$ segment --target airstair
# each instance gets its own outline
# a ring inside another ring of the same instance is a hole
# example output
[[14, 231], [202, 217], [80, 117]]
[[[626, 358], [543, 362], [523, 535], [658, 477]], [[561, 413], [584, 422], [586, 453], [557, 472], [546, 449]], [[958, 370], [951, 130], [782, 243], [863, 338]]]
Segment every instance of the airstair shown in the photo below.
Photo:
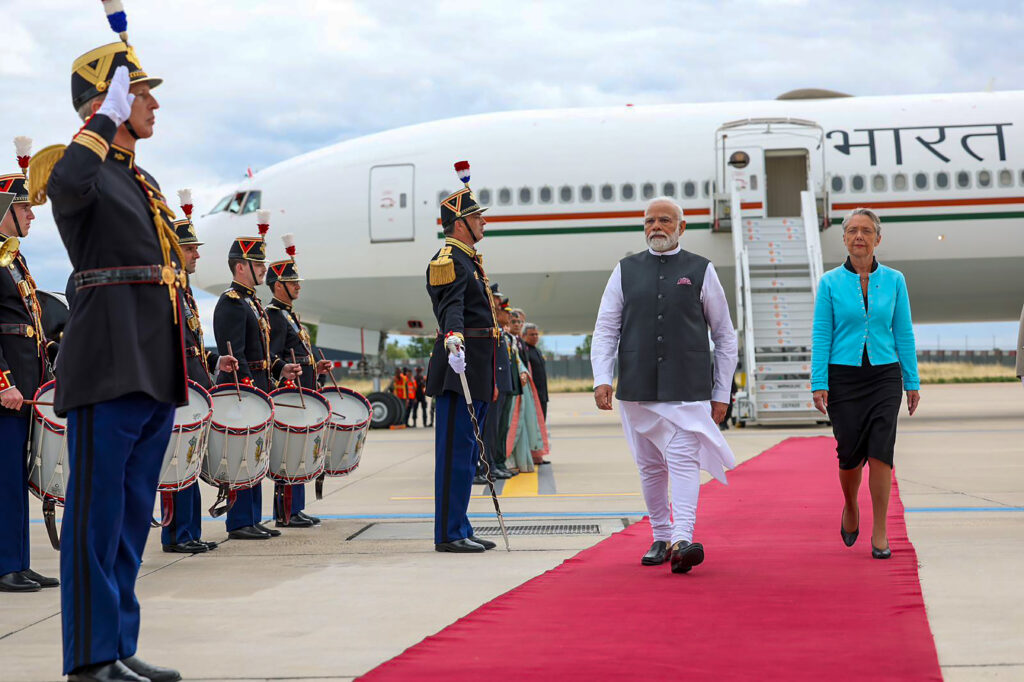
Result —
[[740, 335], [742, 365], [746, 377], [744, 390], [737, 394], [736, 419], [739, 424], [756, 423], [814, 422], [824, 417], [814, 409], [810, 384], [812, 331], [814, 299], [823, 268], [815, 198], [812, 192], [801, 191], [801, 215], [792, 217], [743, 217], [738, 191], [734, 191], [731, 209], [733, 243], [736, 260], [737, 326]]

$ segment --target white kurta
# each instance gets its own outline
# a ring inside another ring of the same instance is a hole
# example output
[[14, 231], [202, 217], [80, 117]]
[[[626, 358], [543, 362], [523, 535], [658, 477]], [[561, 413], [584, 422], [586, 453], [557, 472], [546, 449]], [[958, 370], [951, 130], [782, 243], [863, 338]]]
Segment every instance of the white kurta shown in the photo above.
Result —
[[[624, 431], [640, 473], [642, 486], [656, 540], [691, 540], [699, 485], [699, 469], [703, 469], [720, 481], [726, 484], [725, 470], [735, 467], [735, 457], [711, 416], [710, 401], [682, 402], [646, 402], [620, 401]], [[708, 263], [701, 291], [702, 306], [714, 346], [714, 382], [711, 400], [724, 403], [730, 402], [732, 380], [737, 364], [737, 341], [724, 291], [713, 265]], [[612, 384], [624, 304], [620, 267], [617, 265], [610, 277], [602, 298], [591, 346], [591, 359], [595, 386]], [[670, 522], [668, 488], [670, 478], [674, 495], [674, 523]], [[671, 255], [680, 252], [681, 246], [664, 254], [651, 251], [653, 255]]]

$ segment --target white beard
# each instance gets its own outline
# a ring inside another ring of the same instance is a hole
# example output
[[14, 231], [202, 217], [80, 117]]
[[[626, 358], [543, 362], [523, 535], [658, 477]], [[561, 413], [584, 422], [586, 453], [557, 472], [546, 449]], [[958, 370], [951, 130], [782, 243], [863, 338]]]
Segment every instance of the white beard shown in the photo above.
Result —
[[659, 234], [655, 234], [647, 239], [647, 243], [650, 248], [655, 251], [661, 253], [675, 249], [679, 242], [679, 234], [669, 237]]

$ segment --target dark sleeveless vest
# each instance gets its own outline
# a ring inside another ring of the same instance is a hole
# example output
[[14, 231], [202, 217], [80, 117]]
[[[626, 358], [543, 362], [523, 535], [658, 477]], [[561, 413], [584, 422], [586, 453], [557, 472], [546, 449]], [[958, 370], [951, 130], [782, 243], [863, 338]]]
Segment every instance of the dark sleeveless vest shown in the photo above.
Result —
[[618, 354], [619, 378], [616, 396], [619, 400], [669, 402], [710, 400], [713, 386], [711, 355], [707, 324], [701, 301], [701, 291], [709, 260], [684, 250], [672, 255], [654, 255], [646, 250], [619, 261], [624, 302]]

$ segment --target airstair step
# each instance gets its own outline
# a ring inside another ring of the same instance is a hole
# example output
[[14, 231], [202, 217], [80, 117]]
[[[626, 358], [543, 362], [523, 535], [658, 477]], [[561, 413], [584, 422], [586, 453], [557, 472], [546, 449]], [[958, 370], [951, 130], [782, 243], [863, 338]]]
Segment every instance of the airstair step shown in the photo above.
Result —
[[804, 289], [810, 290], [811, 286], [811, 280], [809, 275], [805, 277], [794, 276], [792, 277], [758, 277], [752, 274], [751, 279], [751, 286], [752, 290], [781, 290]]
[[805, 325], [809, 328], [813, 322], [813, 310], [808, 306], [798, 309], [795, 305], [786, 310], [776, 310], [754, 309], [753, 314], [755, 325], [786, 321], [800, 323]]
[[805, 375], [809, 376], [811, 369], [811, 365], [808, 360], [807, 362], [758, 362], [755, 369], [759, 379], [771, 375]]
[[766, 399], [762, 400], [759, 395], [757, 402], [759, 420], [764, 412], [793, 412], [814, 411], [814, 406], [813, 401], [809, 394], [803, 399], [788, 400], [770, 399]]
[[752, 300], [755, 310], [772, 306], [782, 306], [809, 305], [813, 310], [813, 298], [810, 291], [803, 292], [753, 293]]
[[812, 383], [808, 380], [800, 380], [790, 380], [760, 381], [756, 383], [758, 395], [762, 395], [771, 392], [794, 392], [805, 391], [810, 392]]

